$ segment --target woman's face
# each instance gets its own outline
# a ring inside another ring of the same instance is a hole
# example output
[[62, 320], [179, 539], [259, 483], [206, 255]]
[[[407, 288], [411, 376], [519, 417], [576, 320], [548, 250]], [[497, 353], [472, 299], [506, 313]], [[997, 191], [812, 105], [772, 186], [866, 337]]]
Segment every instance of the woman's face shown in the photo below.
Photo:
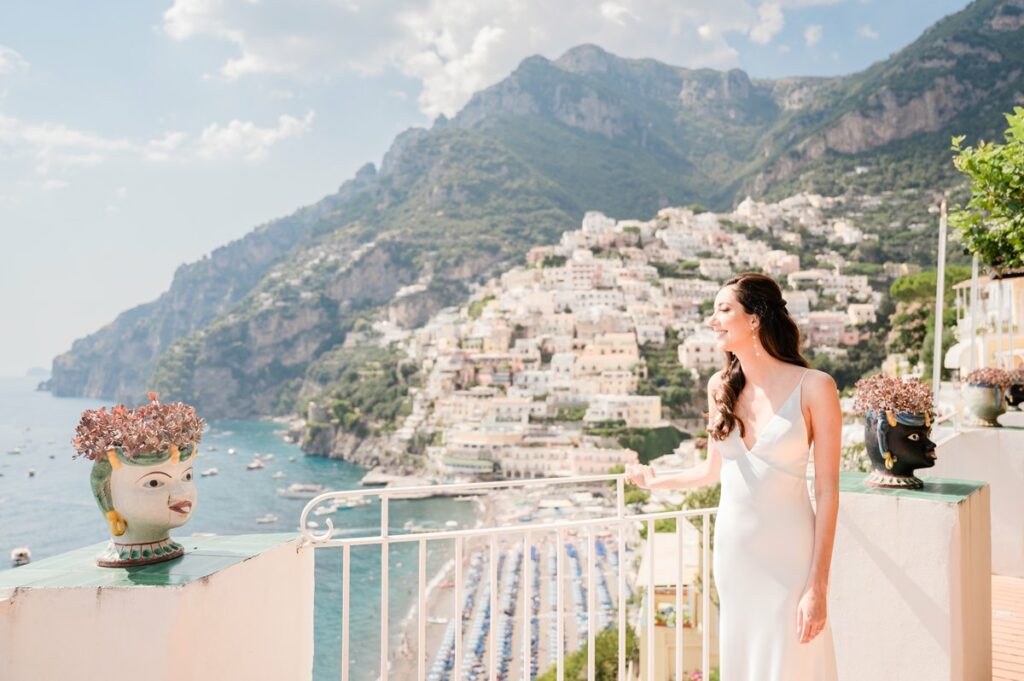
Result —
[[724, 352], [735, 352], [751, 346], [753, 342], [752, 332], [757, 326], [757, 315], [748, 314], [736, 298], [734, 289], [731, 285], [721, 289], [715, 298], [713, 313], [706, 323], [715, 334], [717, 342], [717, 349]]

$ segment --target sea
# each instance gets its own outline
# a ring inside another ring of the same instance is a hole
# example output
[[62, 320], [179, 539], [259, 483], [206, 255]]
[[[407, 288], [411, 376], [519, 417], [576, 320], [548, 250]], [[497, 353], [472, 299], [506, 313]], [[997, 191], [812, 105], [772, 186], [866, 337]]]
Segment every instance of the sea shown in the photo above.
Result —
[[[73, 458], [72, 437], [82, 411], [110, 403], [92, 399], [58, 398], [37, 389], [40, 377], [0, 377], [0, 562], [3, 570], [13, 547], [29, 546], [34, 561], [108, 539], [107, 526], [89, 489], [90, 461]], [[305, 500], [285, 498], [276, 491], [294, 482], [319, 483], [336, 490], [357, 489], [365, 469], [343, 461], [309, 456], [282, 438], [284, 426], [272, 421], [220, 421], [208, 423], [196, 463], [198, 499], [189, 522], [171, 534], [182, 538], [196, 532], [229, 535], [296, 531]], [[380, 547], [369, 546], [352, 548], [350, 623], [350, 679], [370, 681], [379, 677]], [[315, 635], [314, 680], [340, 679], [342, 588], [342, 558], [340, 549], [317, 549], [315, 557]], [[409, 616], [417, 598], [417, 546], [411, 542], [391, 545], [389, 555], [389, 646], [393, 652], [401, 645], [402, 621]], [[421, 527], [441, 527], [454, 520], [460, 528], [473, 526], [478, 518], [474, 502], [445, 498], [392, 501], [389, 508], [389, 532], [400, 535], [410, 521]], [[375, 497], [372, 505], [337, 512], [333, 517], [341, 536], [367, 536], [379, 534], [380, 508]], [[427, 581], [435, 579], [450, 562], [453, 550], [449, 542], [428, 542]], [[274, 454], [261, 470], [248, 471], [245, 466], [257, 455]], [[258, 524], [256, 520], [269, 513], [280, 519], [274, 524]], [[213, 467], [220, 471], [217, 476], [199, 477], [197, 472]], [[278, 470], [285, 474], [280, 480], [271, 477]]]

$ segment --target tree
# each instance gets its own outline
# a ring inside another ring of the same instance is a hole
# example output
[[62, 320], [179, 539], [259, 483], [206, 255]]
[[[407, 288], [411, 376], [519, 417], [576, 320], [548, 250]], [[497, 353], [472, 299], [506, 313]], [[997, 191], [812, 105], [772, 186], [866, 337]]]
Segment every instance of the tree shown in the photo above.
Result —
[[965, 136], [953, 137], [954, 166], [971, 179], [971, 197], [965, 207], [955, 206], [950, 219], [966, 249], [999, 273], [1024, 267], [1024, 108], [1015, 106], [1013, 113], [1005, 115], [1008, 122], [1004, 144], [980, 142], [976, 147], [962, 147]]

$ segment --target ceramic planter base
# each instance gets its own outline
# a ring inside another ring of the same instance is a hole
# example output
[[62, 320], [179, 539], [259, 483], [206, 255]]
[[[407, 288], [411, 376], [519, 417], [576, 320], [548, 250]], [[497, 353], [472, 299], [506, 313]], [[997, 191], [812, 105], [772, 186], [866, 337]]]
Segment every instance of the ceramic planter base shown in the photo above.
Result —
[[996, 419], [1006, 411], [1004, 393], [1002, 388], [996, 386], [969, 384], [963, 390], [965, 407], [964, 416], [964, 425], [978, 427], [1002, 427]]
[[865, 480], [864, 484], [874, 487], [885, 488], [914, 489], [922, 489], [924, 485], [923, 481], [913, 475], [907, 476], [902, 476], [883, 473], [877, 470], [873, 470]]
[[168, 537], [159, 541], [147, 543], [121, 544], [114, 541], [110, 541], [104, 552], [97, 560], [97, 564], [101, 567], [130, 567], [146, 565], [167, 561], [182, 556], [185, 552], [184, 547]]

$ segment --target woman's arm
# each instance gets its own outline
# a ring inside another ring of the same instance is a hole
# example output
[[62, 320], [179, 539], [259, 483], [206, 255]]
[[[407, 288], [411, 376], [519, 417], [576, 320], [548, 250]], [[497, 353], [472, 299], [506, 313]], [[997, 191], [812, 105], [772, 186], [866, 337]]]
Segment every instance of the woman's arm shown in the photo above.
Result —
[[[705, 460], [692, 468], [676, 473], [658, 477], [649, 465], [630, 465], [626, 467], [627, 479], [634, 484], [646, 489], [679, 489], [703, 486], [719, 482], [721, 463], [716, 441], [708, 437], [708, 452]], [[709, 424], [714, 422], [715, 410], [713, 395], [719, 379], [719, 374], [715, 373], [710, 379], [708, 385]]]
[[810, 426], [814, 449], [814, 482], [816, 509], [813, 552], [804, 595], [798, 608], [797, 627], [801, 642], [811, 641], [824, 627], [827, 614], [826, 600], [839, 503], [838, 479], [839, 475], [842, 419], [837, 390], [834, 380], [829, 375], [815, 371], [805, 382], [808, 403], [811, 415]]

